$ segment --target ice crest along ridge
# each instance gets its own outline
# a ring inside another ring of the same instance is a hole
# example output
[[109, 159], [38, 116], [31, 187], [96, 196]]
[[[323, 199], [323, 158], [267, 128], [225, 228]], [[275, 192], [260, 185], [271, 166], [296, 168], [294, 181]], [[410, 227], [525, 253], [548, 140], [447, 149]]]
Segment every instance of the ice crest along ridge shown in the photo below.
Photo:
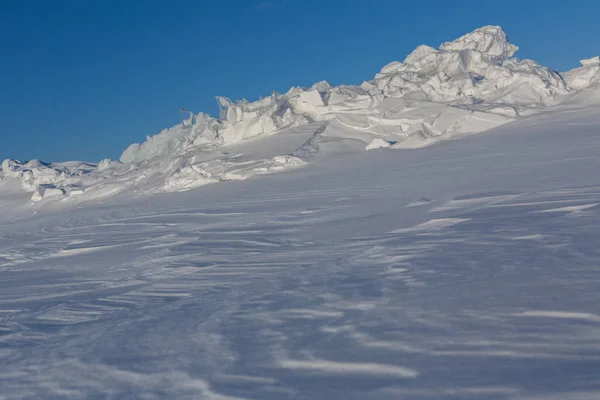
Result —
[[120, 168], [120, 163], [105, 159], [99, 164], [76, 161], [57, 163], [46, 163], [36, 159], [27, 162], [10, 159], [6, 159], [0, 165], [0, 183], [4, 180], [11, 180], [20, 184], [23, 191], [32, 193], [31, 201], [38, 201], [49, 198], [60, 199], [81, 194], [87, 189], [97, 184], [102, 185], [110, 175], [112, 169]]
[[[134, 144], [124, 151], [120, 159], [123, 163], [136, 164], [203, 151], [208, 146], [222, 146], [261, 136], [275, 134], [287, 128], [338, 118], [342, 114], [354, 113], [362, 115], [371, 114], [372, 119], [363, 125], [371, 127], [373, 132], [387, 131], [380, 122], [382, 110], [377, 109], [385, 97], [403, 98], [410, 102], [423, 101], [442, 103], [455, 107], [499, 115], [512, 118], [552, 103], [555, 96], [569, 92], [560, 74], [529, 60], [520, 61], [512, 58], [518, 47], [510, 43], [504, 31], [499, 26], [486, 26], [441, 45], [439, 49], [424, 45], [418, 47], [401, 62], [389, 63], [371, 80], [360, 86], [332, 86], [322, 81], [309, 88], [293, 88], [284, 94], [275, 93], [257, 101], [233, 101], [225, 97], [216, 97], [221, 110], [219, 119], [200, 113], [186, 122], [165, 130], [141, 144]], [[407, 116], [401, 128], [392, 130], [406, 136], [423, 129], [424, 125], [431, 122], [427, 118]], [[457, 126], [453, 123], [447, 123], [442, 133]], [[389, 126], [392, 122], [387, 119], [383, 125]]]
[[[320, 122], [333, 121], [326, 135], [329, 141], [359, 138], [369, 148], [378, 143], [394, 143], [393, 147], [422, 147], [442, 138], [480, 132], [511, 121], [520, 116], [534, 113], [557, 102], [572, 89], [560, 74], [531, 60], [519, 60], [512, 57], [519, 48], [510, 42], [505, 32], [499, 26], [485, 26], [436, 48], [420, 45], [401, 62], [393, 62], [385, 66], [373, 79], [358, 86], [332, 86], [325, 82], [319, 82], [308, 88], [293, 87], [285, 94], [276, 93], [252, 102], [245, 100], [233, 101], [225, 97], [216, 97], [221, 110], [218, 119], [204, 114], [192, 115], [181, 123], [125, 150], [119, 160], [139, 168], [139, 173], [144, 176], [162, 174], [167, 188], [185, 189], [209, 182], [228, 180], [236, 173], [223, 171], [232, 169], [237, 161], [218, 154], [219, 148], [246, 140], [280, 133], [288, 129]], [[584, 87], [590, 82], [590, 65], [595, 65], [592, 59], [579, 72], [575, 71], [569, 82], [578, 87]], [[219, 160], [204, 161], [207, 154], [215, 154]], [[252, 160], [267, 163], [273, 160]]]
[[[221, 110], [219, 120], [202, 113], [194, 117], [192, 123], [188, 124], [184, 122], [147, 139], [144, 143], [130, 145], [120, 157], [120, 161], [131, 164], [140, 163], [183, 154], [202, 148], [232, 144], [244, 140], [276, 133], [284, 129], [330, 118], [332, 111], [354, 107], [357, 102], [372, 106], [372, 97], [361, 88], [349, 86], [332, 87], [326, 82], [318, 82], [310, 88], [291, 88], [285, 95], [274, 92], [271, 96], [252, 102], [244, 100], [234, 102], [225, 97], [216, 97]], [[352, 105], [345, 104], [348, 99]]]
[[28, 162], [10, 159], [7, 159], [2, 162], [0, 169], [2, 173], [2, 177], [15, 179], [20, 181], [24, 189], [31, 192], [41, 185], [49, 185], [53, 184], [57, 181], [64, 179], [67, 173], [64, 171], [53, 168], [50, 165], [35, 159]]
[[518, 46], [510, 43], [506, 34], [500, 26], [485, 26], [463, 36], [453, 41], [444, 43], [440, 47], [440, 51], [455, 51], [472, 50], [478, 52], [492, 60], [500, 62], [513, 56], [518, 51]]
[[218, 138], [218, 129], [219, 121], [203, 113], [200, 113], [192, 118], [170, 128], [163, 129], [161, 132], [153, 136], [148, 136], [143, 143], [135, 143], [129, 146], [122, 154], [120, 158], [121, 162], [129, 164], [135, 164], [163, 157], [174, 157], [185, 151], [186, 147], [191, 146], [195, 144], [216, 142]]
[[595, 56], [595, 57], [587, 59], [582, 60], [579, 62], [583, 65], [581, 66], [596, 66], [600, 65], [600, 56]]
[[[397, 65], [404, 64], [410, 64], [418, 61], [430, 54], [439, 52], [437, 50], [427, 45], [420, 45], [408, 55], [405, 59], [403, 63], [396, 63]], [[383, 73], [386, 67], [382, 71]]]
[[516, 115], [541, 106], [551, 105], [556, 96], [569, 92], [565, 82], [559, 74], [530, 60], [518, 60], [512, 57], [519, 48], [510, 43], [507, 36], [499, 26], [486, 26], [440, 46], [438, 50], [428, 46], [420, 46], [409, 55], [403, 63], [395, 62], [388, 64], [376, 75], [374, 80], [362, 86], [374, 93], [380, 92], [389, 97], [402, 98], [421, 98], [428, 101], [439, 102], [491, 112]]
[[581, 60], [580, 62], [582, 66], [574, 69], [563, 74], [565, 80], [570, 88], [577, 90], [583, 89], [588, 87], [595, 83], [600, 82], [600, 55], [592, 58]]

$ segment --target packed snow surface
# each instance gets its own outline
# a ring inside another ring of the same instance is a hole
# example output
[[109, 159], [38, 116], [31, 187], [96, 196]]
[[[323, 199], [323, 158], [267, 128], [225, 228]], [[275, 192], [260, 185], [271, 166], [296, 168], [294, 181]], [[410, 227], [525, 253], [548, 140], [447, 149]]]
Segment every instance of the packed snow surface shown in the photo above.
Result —
[[[200, 115], [126, 150], [120, 161], [51, 163], [4, 160], [0, 185], [0, 399], [238, 399], [593, 400], [600, 398], [600, 232], [600, 90], [597, 59], [583, 61], [581, 68], [562, 74], [511, 57], [516, 50], [499, 28], [486, 27], [435, 49], [421, 46], [402, 63], [387, 66], [375, 79], [359, 88], [316, 86], [252, 103], [221, 101], [225, 115], [219, 120]], [[441, 71], [463, 92], [462, 96], [435, 81]], [[488, 63], [496, 83], [490, 84], [481, 63]], [[470, 88], [465, 78], [476, 71], [479, 76]], [[195, 187], [230, 179], [238, 182]], [[496, 67], [510, 71], [497, 78]]]
[[[130, 146], [123, 153], [119, 162], [104, 160], [96, 166], [90, 163], [65, 165], [46, 164], [36, 160], [28, 162], [5, 160], [0, 170], [0, 180], [18, 180], [23, 190], [30, 194], [30, 201], [51, 201], [69, 199], [76, 201], [91, 200], [130, 190], [140, 193], [184, 191], [210, 183], [245, 179], [253, 175], [274, 172], [303, 165], [317, 158], [331, 155], [323, 144], [336, 142], [348, 152], [371, 150], [384, 147], [415, 148], [426, 146], [438, 141], [484, 131], [524, 116], [543, 111], [569, 100], [574, 95], [600, 83], [600, 58], [582, 60], [582, 67], [561, 74], [530, 60], [520, 60], [513, 57], [518, 47], [510, 43], [501, 27], [486, 26], [436, 48], [424, 45], [417, 48], [402, 62], [393, 62], [385, 66], [373, 79], [358, 86], [331, 86], [323, 81], [308, 88], [293, 88], [285, 94], [276, 93], [254, 102], [217, 98], [222, 112], [218, 120], [205, 114], [190, 114], [182, 123]], [[284, 146], [273, 145], [273, 140], [263, 140], [260, 145], [252, 144], [253, 152], [244, 151], [249, 140], [269, 136], [293, 136], [306, 141], [288, 140]], [[311, 157], [297, 157], [298, 152]]]

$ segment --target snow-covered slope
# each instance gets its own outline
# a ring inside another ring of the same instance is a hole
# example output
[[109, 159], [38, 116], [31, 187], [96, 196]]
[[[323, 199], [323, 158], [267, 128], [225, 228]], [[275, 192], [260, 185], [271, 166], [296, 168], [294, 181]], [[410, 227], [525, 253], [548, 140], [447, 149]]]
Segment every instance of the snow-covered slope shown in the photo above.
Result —
[[[421, 45], [401, 63], [391, 63], [364, 85], [332, 87], [325, 83], [248, 103], [219, 99], [223, 112], [219, 120], [201, 114], [125, 150], [120, 161], [47, 163], [4, 160], [0, 172], [0, 399], [228, 399], [595, 400], [600, 398], [600, 233], [600, 88], [600, 58], [584, 60], [580, 68], [560, 74], [530, 61], [512, 58], [517, 49], [498, 27], [485, 27], [435, 49]], [[192, 188], [210, 183], [240, 179], [238, 183]], [[288, 173], [261, 175], [286, 169]]]
[[[149, 194], [141, 201], [130, 196], [114, 196], [103, 201], [46, 211], [59, 203], [49, 203], [37, 215], [0, 212], [0, 399], [221, 399], [558, 400], [595, 400], [600, 398], [600, 174], [600, 105], [597, 88], [570, 95], [567, 103], [486, 132], [418, 149], [357, 151], [365, 142], [350, 140], [340, 147], [341, 124], [317, 122], [275, 135], [227, 146], [230, 159], [267, 157], [264, 148], [283, 155], [287, 148], [299, 149], [290, 157], [315, 160], [302, 168], [230, 184], [212, 185], [181, 193]], [[104, 165], [112, 183], [127, 175], [131, 165]], [[313, 154], [332, 154], [333, 150], [346, 153], [315, 159]], [[269, 167], [265, 162], [237, 172]]]
[[[18, 180], [34, 201], [64, 199], [87, 200], [127, 191], [143, 193], [180, 191], [215, 182], [244, 179], [252, 175], [273, 172], [306, 164], [315, 157], [387, 147], [398, 148], [419, 148], [438, 141], [483, 131], [567, 102], [577, 92], [587, 90], [600, 80], [600, 63], [598, 57], [582, 61], [583, 67], [561, 74], [530, 60], [519, 60], [513, 57], [518, 48], [510, 42], [500, 26], [486, 26], [439, 47], [419, 46], [402, 62], [393, 62], [384, 67], [373, 79], [358, 86], [331, 86], [323, 81], [308, 88], [293, 88], [285, 94], [277, 94], [252, 102], [218, 98], [221, 114], [219, 119], [201, 113], [138, 144], [131, 145], [123, 153], [119, 162], [104, 161], [95, 168], [90, 164], [50, 165], [35, 161], [28, 163], [6, 160], [0, 169], [0, 191], [5, 180]], [[254, 143], [260, 137], [260, 145]]]

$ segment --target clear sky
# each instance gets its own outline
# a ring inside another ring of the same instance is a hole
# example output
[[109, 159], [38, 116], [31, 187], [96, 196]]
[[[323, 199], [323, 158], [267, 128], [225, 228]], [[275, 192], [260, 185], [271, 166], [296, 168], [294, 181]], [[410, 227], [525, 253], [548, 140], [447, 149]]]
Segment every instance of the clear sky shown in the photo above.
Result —
[[174, 0], [0, 0], [0, 158], [39, 159], [49, 161], [117, 159], [124, 148], [179, 122], [179, 107], [215, 114], [218, 109], [214, 97], [218, 95], [253, 100], [274, 90], [285, 92], [292, 86], [308, 86], [317, 81], [326, 80], [333, 84], [357, 84], [370, 79], [389, 61], [401, 60], [419, 44], [436, 46], [484, 25], [501, 25], [519, 48], [518, 58], [530, 58], [560, 71], [578, 66], [578, 60], [600, 54], [600, 1], [510, 0], [499, 1], [435, 0], [221, 0], [178, 1]]

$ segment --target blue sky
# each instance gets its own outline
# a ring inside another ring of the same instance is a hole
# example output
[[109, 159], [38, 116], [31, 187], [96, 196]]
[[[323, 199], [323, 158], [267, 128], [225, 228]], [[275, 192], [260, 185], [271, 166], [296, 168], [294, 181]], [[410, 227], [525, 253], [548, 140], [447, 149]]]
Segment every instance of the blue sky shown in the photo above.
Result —
[[179, 107], [216, 114], [218, 108], [214, 99], [216, 95], [253, 100], [277, 90], [284, 93], [292, 86], [308, 86], [317, 81], [326, 80], [333, 84], [358, 84], [369, 79], [390, 61], [401, 60], [419, 44], [436, 46], [484, 25], [501, 25], [519, 48], [518, 58], [530, 58], [560, 71], [578, 66], [578, 60], [600, 54], [597, 17], [600, 13], [600, 1], [579, 0], [575, 3], [549, 0], [462, 1], [340, 0], [202, 0], [195, 1], [115, 0], [3, 0], [0, 4], [0, 158], [39, 159], [48, 161], [117, 159], [124, 148], [179, 122]]

